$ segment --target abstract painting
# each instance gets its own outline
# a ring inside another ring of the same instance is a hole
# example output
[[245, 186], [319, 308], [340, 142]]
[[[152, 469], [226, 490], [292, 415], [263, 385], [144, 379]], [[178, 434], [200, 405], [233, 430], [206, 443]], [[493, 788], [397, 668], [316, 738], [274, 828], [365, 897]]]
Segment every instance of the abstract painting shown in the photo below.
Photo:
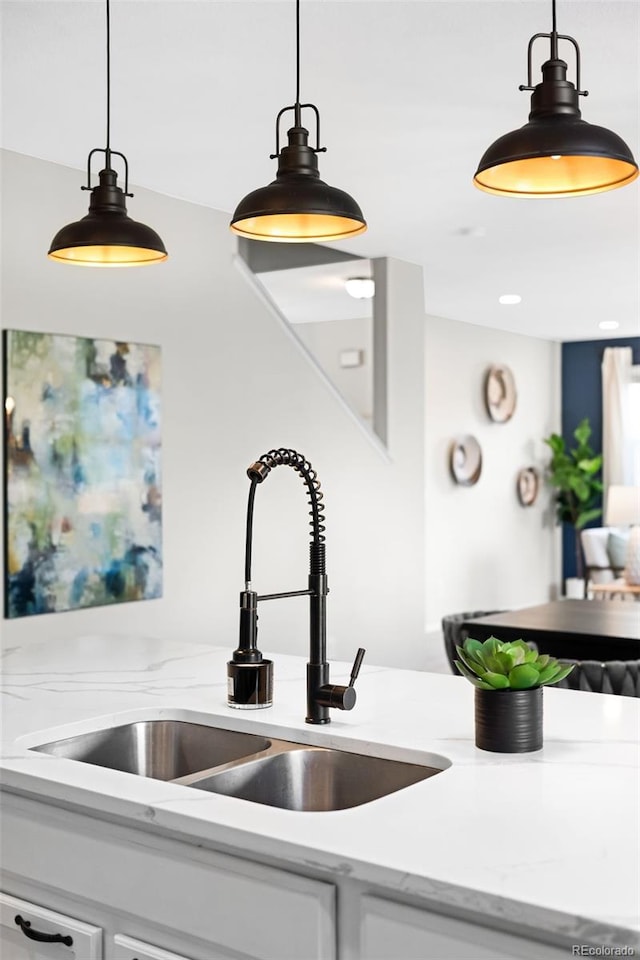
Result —
[[159, 347], [126, 342], [10, 330], [4, 332], [5, 383], [5, 617], [14, 618], [162, 596], [161, 352]]

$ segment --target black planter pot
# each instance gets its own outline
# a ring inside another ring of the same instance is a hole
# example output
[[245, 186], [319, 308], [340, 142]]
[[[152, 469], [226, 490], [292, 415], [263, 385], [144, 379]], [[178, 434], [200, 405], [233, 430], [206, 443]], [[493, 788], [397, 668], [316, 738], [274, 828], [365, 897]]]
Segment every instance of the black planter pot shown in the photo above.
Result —
[[543, 744], [543, 687], [523, 690], [486, 690], [475, 687], [475, 745], [481, 749], [494, 752], [511, 753], [529, 752], [541, 749]]

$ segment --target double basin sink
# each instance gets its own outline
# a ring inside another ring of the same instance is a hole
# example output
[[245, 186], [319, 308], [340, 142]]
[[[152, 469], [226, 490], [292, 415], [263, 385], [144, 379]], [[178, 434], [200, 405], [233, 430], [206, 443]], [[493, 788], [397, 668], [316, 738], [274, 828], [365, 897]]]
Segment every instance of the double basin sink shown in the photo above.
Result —
[[332, 811], [355, 807], [395, 792], [439, 773], [450, 764], [444, 757], [429, 754], [429, 759], [443, 766], [431, 766], [291, 742], [261, 735], [238, 732], [188, 721], [168, 720], [138, 721], [49, 742], [30, 748], [42, 753], [95, 765], [126, 773], [175, 783], [210, 792], [295, 811]]

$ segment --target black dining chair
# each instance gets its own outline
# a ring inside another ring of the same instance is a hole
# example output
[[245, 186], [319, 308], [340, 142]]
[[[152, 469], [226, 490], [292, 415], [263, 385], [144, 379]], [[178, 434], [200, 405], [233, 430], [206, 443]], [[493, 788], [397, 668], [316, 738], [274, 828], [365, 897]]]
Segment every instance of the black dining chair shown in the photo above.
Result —
[[[560, 688], [635, 697], [640, 697], [640, 660], [575, 660], [561, 657], [562, 662], [575, 664], [573, 671], [555, 686]], [[456, 646], [461, 646], [472, 631], [462, 625], [468, 620], [503, 612], [501, 609], [488, 611], [474, 611], [448, 615], [442, 618], [442, 627], [444, 638], [445, 652], [453, 674], [460, 675], [454, 663], [457, 658]]]
[[442, 629], [444, 638], [445, 652], [450, 666], [453, 673], [460, 676], [459, 672], [454, 663], [457, 658], [456, 646], [461, 646], [466, 638], [471, 634], [467, 627], [463, 627], [463, 623], [468, 620], [503, 612], [503, 610], [486, 610], [484, 611], [477, 611], [465, 612], [457, 614], [447, 615], [442, 618]]
[[574, 663], [575, 666], [571, 673], [556, 685], [561, 688], [634, 697], [640, 697], [640, 660], [631, 660], [627, 661], [617, 660], [604, 661], [588, 660], [563, 660], [563, 662]]

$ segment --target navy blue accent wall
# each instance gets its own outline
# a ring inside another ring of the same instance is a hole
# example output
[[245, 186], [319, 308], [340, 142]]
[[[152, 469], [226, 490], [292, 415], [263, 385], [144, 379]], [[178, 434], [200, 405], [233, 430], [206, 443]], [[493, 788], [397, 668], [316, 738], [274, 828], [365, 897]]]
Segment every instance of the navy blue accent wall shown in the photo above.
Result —
[[[634, 365], [640, 364], [640, 337], [621, 339], [570, 342], [562, 344], [562, 364], [561, 371], [562, 393], [562, 434], [568, 444], [573, 440], [572, 433], [582, 419], [588, 416], [592, 429], [591, 445], [596, 453], [602, 453], [602, 398], [601, 365], [604, 350], [608, 347], [632, 347]], [[563, 574], [564, 578], [576, 575], [572, 528], [565, 524], [563, 528]], [[602, 518], [589, 525], [602, 526]]]

